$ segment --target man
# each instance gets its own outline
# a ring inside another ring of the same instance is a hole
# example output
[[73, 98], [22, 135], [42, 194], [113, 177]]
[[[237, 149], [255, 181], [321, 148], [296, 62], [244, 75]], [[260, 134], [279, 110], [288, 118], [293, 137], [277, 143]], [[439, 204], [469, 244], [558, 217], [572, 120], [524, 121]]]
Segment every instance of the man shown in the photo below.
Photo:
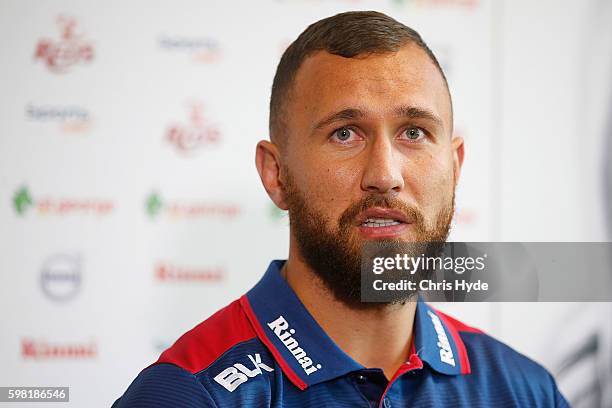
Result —
[[256, 151], [256, 166], [268, 195], [278, 207], [290, 212], [290, 249], [287, 261], [273, 261], [261, 281], [247, 293], [185, 334], [137, 377], [114, 407], [337, 407], [534, 406], [567, 406], [552, 377], [540, 366], [478, 330], [463, 324], [411, 297], [385, 304], [360, 302], [360, 253], [365, 242], [445, 242], [454, 210], [454, 193], [464, 155], [463, 139], [452, 136], [452, 106], [447, 82], [435, 57], [416, 32], [380, 12], [348, 12], [324, 19], [308, 27], [283, 54], [273, 83], [270, 107], [270, 141], [260, 141]]

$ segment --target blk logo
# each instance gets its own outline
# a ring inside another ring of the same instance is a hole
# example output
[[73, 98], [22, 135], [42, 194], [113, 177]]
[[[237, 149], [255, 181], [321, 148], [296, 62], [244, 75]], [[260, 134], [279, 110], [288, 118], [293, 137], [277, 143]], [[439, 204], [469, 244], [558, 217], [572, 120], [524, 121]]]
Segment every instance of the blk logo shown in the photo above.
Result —
[[232, 392], [239, 386], [250, 379], [263, 374], [262, 369], [268, 372], [274, 371], [274, 369], [263, 363], [262, 363], [260, 354], [256, 353], [254, 357], [252, 355], [248, 355], [252, 369], [240, 363], [235, 363], [234, 365], [227, 368], [214, 377], [215, 381], [231, 392]]
[[64, 16], [59, 16], [56, 21], [60, 34], [60, 39], [54, 40], [45, 38], [40, 40], [36, 46], [34, 57], [35, 61], [41, 60], [47, 67], [51, 71], [55, 73], [65, 73], [70, 67], [80, 63], [90, 63], [93, 59], [94, 53], [92, 44], [85, 39], [82, 33], [77, 31], [77, 24], [76, 19]]

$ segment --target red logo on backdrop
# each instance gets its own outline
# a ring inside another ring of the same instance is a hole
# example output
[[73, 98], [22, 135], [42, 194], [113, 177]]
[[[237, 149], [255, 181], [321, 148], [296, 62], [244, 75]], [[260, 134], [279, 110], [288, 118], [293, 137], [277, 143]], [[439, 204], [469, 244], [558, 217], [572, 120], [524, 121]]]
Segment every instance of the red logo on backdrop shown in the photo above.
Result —
[[21, 354], [24, 359], [42, 360], [43, 359], [75, 359], [79, 360], [86, 359], [91, 359], [97, 357], [97, 344], [93, 341], [85, 343], [49, 343], [43, 340], [22, 339], [21, 344]]
[[52, 72], [61, 73], [66, 72], [68, 68], [79, 63], [88, 63], [93, 59], [94, 53], [92, 44], [85, 39], [82, 33], [77, 32], [77, 23], [75, 19], [69, 17], [61, 16], [57, 18], [57, 23], [60, 33], [60, 40], [53, 40], [44, 38], [39, 41], [36, 47], [34, 58], [36, 60], [42, 60]]
[[202, 282], [217, 283], [225, 279], [226, 272], [224, 268], [216, 266], [214, 267], [200, 267], [198, 268], [173, 265], [166, 263], [160, 263], [156, 265], [154, 273], [156, 280], [163, 282]]
[[173, 144], [180, 152], [185, 153], [207, 146], [211, 146], [219, 144], [220, 140], [220, 133], [218, 129], [215, 125], [211, 124], [205, 115], [202, 103], [194, 103], [190, 105], [189, 123], [185, 124], [173, 124], [168, 127], [165, 136], [166, 140]]

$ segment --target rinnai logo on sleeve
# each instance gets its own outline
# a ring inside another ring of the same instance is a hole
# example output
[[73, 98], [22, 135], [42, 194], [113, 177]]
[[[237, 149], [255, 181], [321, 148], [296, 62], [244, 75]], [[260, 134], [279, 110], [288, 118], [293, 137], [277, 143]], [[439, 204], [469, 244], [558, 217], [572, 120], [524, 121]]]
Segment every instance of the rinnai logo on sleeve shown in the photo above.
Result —
[[232, 392], [240, 385], [249, 379], [262, 374], [262, 369], [268, 372], [274, 371], [274, 369], [263, 363], [262, 363], [260, 354], [256, 353], [254, 357], [250, 355], [247, 356], [254, 365], [254, 369], [250, 369], [240, 363], [237, 363], [227, 368], [215, 376], [214, 380], [229, 391]]
[[317, 371], [322, 368], [321, 364], [314, 364], [305, 351], [300, 347], [298, 341], [291, 335], [295, 334], [295, 329], [289, 327], [288, 323], [283, 316], [279, 316], [275, 321], [268, 323], [268, 326], [282, 342], [295, 358], [301, 366], [306, 374], [309, 375]]
[[440, 357], [441, 361], [450, 365], [455, 366], [455, 362], [451, 347], [447, 336], [439, 317], [430, 311], [427, 312], [431, 319], [435, 330], [437, 334], [438, 338], [437, 344], [440, 349]]

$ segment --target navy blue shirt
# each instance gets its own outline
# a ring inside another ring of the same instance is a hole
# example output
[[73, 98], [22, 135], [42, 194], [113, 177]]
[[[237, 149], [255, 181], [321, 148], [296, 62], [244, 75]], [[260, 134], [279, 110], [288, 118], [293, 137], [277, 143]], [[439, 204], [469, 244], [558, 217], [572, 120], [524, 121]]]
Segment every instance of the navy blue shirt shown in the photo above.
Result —
[[560, 393], [552, 376], [541, 366], [493, 338], [446, 315], [423, 302], [418, 302], [413, 325], [413, 336], [408, 359], [389, 381], [380, 368], [366, 368], [342, 351], [315, 321], [279, 273], [284, 261], [273, 261], [264, 276], [248, 293], [219, 311], [182, 336], [153, 363], [139, 374], [122, 397], [113, 404], [113, 408], [144, 407], [466, 407], [568, 407], [567, 403]]

